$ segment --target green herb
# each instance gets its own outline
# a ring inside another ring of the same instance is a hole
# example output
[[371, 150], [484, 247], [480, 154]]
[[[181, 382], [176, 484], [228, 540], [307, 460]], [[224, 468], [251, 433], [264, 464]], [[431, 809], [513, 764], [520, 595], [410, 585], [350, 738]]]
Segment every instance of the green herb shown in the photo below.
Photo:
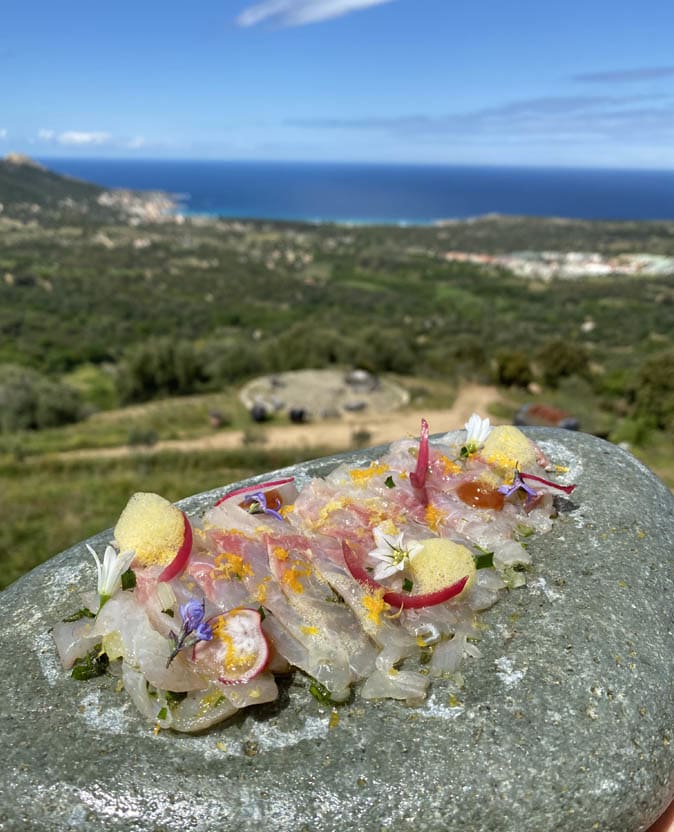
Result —
[[79, 681], [85, 681], [103, 675], [107, 670], [109, 663], [108, 655], [100, 652], [102, 646], [100, 643], [95, 646], [83, 657], [76, 660], [71, 672], [71, 677]]
[[466, 446], [462, 446], [460, 450], [460, 458], [464, 459], [468, 458], [470, 454], [469, 450]]
[[388, 488], [392, 488], [396, 487], [396, 485], [391, 475], [390, 475], [385, 479], [385, 484]]
[[261, 621], [265, 620], [266, 614], [266, 613], [263, 607], [261, 605], [258, 609]]
[[402, 587], [403, 591], [408, 592], [408, 593], [412, 591], [413, 587], [413, 583], [411, 579], [407, 578], [406, 577], [403, 581]]
[[161, 708], [157, 714], [157, 719], [160, 720], [164, 720], [166, 719], [168, 715], [168, 711], [166, 706], [165, 706]]
[[494, 553], [482, 551], [482, 553], [476, 556], [474, 556], [475, 560], [475, 567], [477, 570], [486, 568], [490, 568], [494, 565], [493, 561]]
[[431, 645], [427, 647], [423, 648], [420, 654], [419, 661], [420, 665], [424, 666], [430, 663], [433, 655], [433, 649]]
[[130, 568], [121, 575], [121, 584], [122, 590], [127, 590], [132, 589], [136, 587], [136, 576], [133, 570]]
[[521, 538], [525, 538], [530, 536], [534, 533], [534, 529], [532, 527], [522, 524], [517, 524], [516, 529], [517, 534]]
[[88, 608], [84, 607], [79, 610], [68, 617], [64, 618], [63, 621], [64, 623], [68, 623], [80, 620], [84, 618], [95, 618], [95, 614]]
[[167, 702], [168, 706], [172, 708], [174, 707], [186, 698], [188, 692], [180, 692], [166, 691], [165, 695]]
[[324, 705], [333, 705], [338, 703], [333, 702], [330, 692], [324, 685], [314, 679], [309, 688], [310, 694], [320, 703]]
[[172, 608], [168, 608], [163, 610], [162, 609], [162, 613], [172, 618], [175, 616], [174, 610]]

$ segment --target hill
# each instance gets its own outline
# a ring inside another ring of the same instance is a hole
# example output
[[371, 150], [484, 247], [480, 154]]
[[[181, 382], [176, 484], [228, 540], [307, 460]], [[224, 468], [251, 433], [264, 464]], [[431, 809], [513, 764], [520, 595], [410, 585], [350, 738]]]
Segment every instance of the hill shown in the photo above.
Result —
[[150, 219], [173, 207], [173, 202], [169, 196], [158, 192], [142, 192], [119, 189], [109, 190], [97, 185], [55, 173], [24, 155], [11, 153], [0, 161], [0, 216], [22, 221], [36, 220], [42, 225], [62, 225], [76, 222], [119, 222], [134, 216], [144, 219]]

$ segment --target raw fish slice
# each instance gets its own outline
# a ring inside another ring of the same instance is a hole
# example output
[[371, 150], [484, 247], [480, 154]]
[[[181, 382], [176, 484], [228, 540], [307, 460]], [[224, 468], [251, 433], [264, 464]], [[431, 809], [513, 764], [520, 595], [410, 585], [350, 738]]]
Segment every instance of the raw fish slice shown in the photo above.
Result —
[[356, 677], [341, 655], [336, 662], [331, 654], [326, 655], [317, 645], [312, 645], [306, 636], [300, 632], [296, 634], [290, 632], [283, 622], [291, 621], [290, 614], [280, 616], [272, 615], [265, 617], [264, 630], [269, 633], [278, 652], [285, 657], [290, 664], [300, 669], [326, 687], [335, 701], [345, 701], [350, 696], [351, 686]]
[[212, 685], [202, 691], [191, 692], [171, 710], [171, 728], [181, 732], [192, 733], [204, 730], [229, 718], [238, 712], [238, 708], [225, 696], [221, 686]]
[[101, 636], [93, 630], [94, 624], [92, 618], [86, 618], [73, 622], [58, 622], [53, 629], [53, 635], [62, 665], [66, 670], [72, 667], [76, 659], [82, 658], [101, 641]]
[[[402, 659], [419, 654], [419, 649], [416, 640], [386, 616], [395, 613], [375, 595], [352, 577], [343, 560], [343, 555], [337, 556], [337, 547], [341, 554], [341, 541], [322, 540], [322, 549], [314, 547], [313, 551], [316, 568], [354, 613], [362, 629], [379, 648], [376, 665], [385, 670], [390, 669]], [[326, 550], [330, 550], [330, 555], [326, 554]]]
[[105, 636], [104, 647], [111, 659], [122, 656], [127, 664], [140, 671], [148, 682], [157, 688], [179, 692], [204, 688], [207, 683], [186, 660], [182, 653], [167, 667], [172, 647], [170, 642], [152, 627], [146, 611], [133, 597], [133, 593], [119, 593], [108, 601], [98, 615], [91, 634], [97, 633], [99, 641]]
[[420, 705], [426, 697], [426, 692], [429, 682], [429, 677], [413, 671], [391, 669], [387, 670], [376, 669], [367, 679], [360, 691], [360, 695], [365, 699], [389, 698], [403, 700], [409, 705]]
[[203, 690], [191, 692], [174, 706], [170, 706], [166, 691], [160, 689], [150, 692], [147, 681], [142, 673], [130, 666], [127, 662], [123, 662], [122, 677], [125, 689], [133, 702], [142, 714], [161, 728], [170, 728], [183, 732], [195, 732], [203, 730], [228, 718], [238, 712], [238, 708], [224, 695], [221, 687], [212, 685]]
[[264, 604], [294, 638], [306, 648], [309, 660], [316, 669], [311, 674], [332, 691], [335, 687], [344, 688], [362, 676], [364, 667], [371, 666], [374, 659], [374, 648], [360, 627], [357, 619], [348, 607], [338, 603], [325, 579], [316, 571], [308, 550], [308, 541], [302, 537], [285, 537], [269, 538], [268, 543], [270, 569], [275, 581], [283, 593], [285, 599], [269, 598]]

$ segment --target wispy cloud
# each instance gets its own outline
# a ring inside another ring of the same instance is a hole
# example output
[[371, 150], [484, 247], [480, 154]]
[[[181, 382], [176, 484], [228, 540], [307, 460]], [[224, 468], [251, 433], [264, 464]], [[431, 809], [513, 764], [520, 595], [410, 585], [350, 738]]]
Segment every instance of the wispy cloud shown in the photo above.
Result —
[[643, 139], [645, 134], [655, 141], [674, 141], [674, 97], [653, 94], [648, 96], [552, 96], [512, 101], [499, 106], [437, 116], [410, 114], [388, 117], [340, 118], [310, 118], [288, 122], [296, 127], [385, 132], [400, 139], [433, 140], [448, 142], [459, 141], [545, 142], [574, 141], [600, 142], [609, 139], [614, 143]]
[[647, 67], [628, 70], [619, 70], [580, 74], [574, 75], [571, 80], [586, 83], [628, 83], [654, 80], [674, 76], [674, 66], [661, 66], [657, 67]]
[[49, 143], [54, 143], [66, 146], [95, 146], [111, 143], [112, 137], [110, 133], [99, 131], [81, 131], [73, 130], [65, 131], [58, 133], [56, 130], [43, 128], [38, 130], [37, 139], [42, 142]]
[[237, 22], [240, 26], [249, 27], [267, 21], [283, 26], [299, 26], [331, 19], [371, 7], [388, 3], [394, 0], [265, 0], [247, 8], [237, 17]]
[[0, 128], [0, 140], [3, 140], [7, 138], [8, 134], [8, 132], [6, 128]]
[[111, 138], [111, 134], [104, 132], [67, 131], [58, 135], [57, 140], [60, 144], [67, 145], [76, 145], [80, 146], [87, 145], [101, 145], [109, 142]]

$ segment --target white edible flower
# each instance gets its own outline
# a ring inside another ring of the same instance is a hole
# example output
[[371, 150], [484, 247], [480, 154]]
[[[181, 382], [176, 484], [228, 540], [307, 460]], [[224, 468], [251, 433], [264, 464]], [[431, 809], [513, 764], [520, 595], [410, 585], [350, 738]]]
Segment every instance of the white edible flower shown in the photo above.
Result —
[[473, 413], [465, 425], [465, 429], [467, 432], [465, 447], [468, 453], [475, 453], [479, 448], [483, 446], [492, 429], [488, 418], [482, 419], [477, 413]]
[[106, 548], [102, 564], [92, 545], [86, 544], [89, 551], [96, 561], [98, 579], [97, 588], [100, 600], [100, 609], [117, 590], [121, 582], [121, 576], [128, 570], [135, 555], [135, 551], [130, 551], [120, 554], [110, 544]]
[[419, 542], [411, 540], [404, 544], [404, 532], [396, 535], [387, 534], [379, 527], [375, 527], [374, 532], [374, 537], [377, 548], [369, 552], [369, 556], [380, 561], [375, 568], [373, 575], [375, 580], [380, 581], [392, 575], [398, 571], [402, 571], [405, 567], [424, 547]]

